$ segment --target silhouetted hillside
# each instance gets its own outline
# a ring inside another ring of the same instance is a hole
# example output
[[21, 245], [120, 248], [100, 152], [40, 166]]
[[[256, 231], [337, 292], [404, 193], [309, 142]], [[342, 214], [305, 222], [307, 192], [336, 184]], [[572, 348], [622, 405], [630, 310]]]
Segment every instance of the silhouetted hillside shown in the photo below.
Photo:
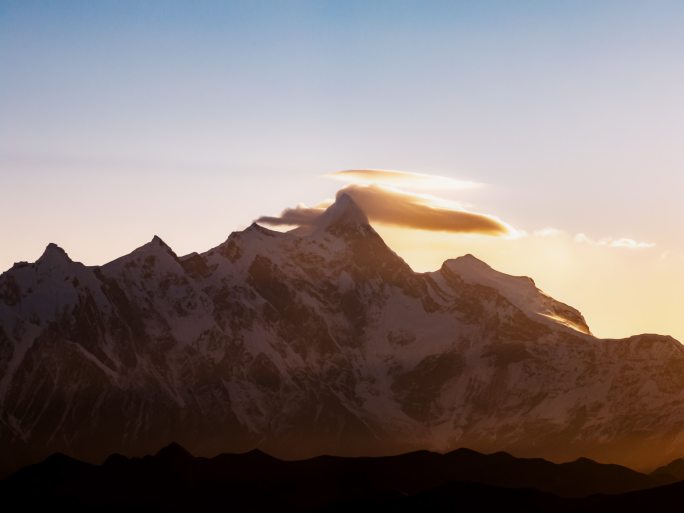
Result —
[[[339, 511], [376, 507], [384, 511], [443, 511], [445, 507], [468, 512], [505, 506], [507, 511], [590, 511], [597, 506], [602, 511], [612, 511], [620, 504], [620, 511], [636, 511], [633, 505], [658, 504], [657, 511], [668, 511], [670, 501], [684, 501], [684, 484], [656, 488], [668, 479], [639, 473], [621, 466], [600, 464], [587, 459], [557, 465], [541, 459], [518, 459], [504, 453], [485, 455], [464, 448], [444, 455], [423, 451], [388, 457], [366, 458], [319, 457], [300, 461], [282, 461], [257, 450], [242, 454], [225, 454], [210, 458], [196, 458], [178, 444], [171, 444], [152, 456], [131, 459], [113, 454], [101, 466], [84, 463], [61, 454], [53, 455], [41, 463], [27, 467], [0, 482], [1, 506], [33, 510], [40, 508], [67, 508], [72, 511], [121, 511], [140, 510], [165, 512], [188, 511]], [[631, 490], [642, 490], [631, 494], [581, 497], [599, 493], [623, 493]]]

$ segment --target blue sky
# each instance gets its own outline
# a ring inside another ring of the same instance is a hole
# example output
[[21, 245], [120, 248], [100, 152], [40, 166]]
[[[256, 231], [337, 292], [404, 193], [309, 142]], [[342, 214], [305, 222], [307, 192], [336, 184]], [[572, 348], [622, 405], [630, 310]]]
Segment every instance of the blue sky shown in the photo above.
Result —
[[[436, 174], [488, 184], [481, 190], [454, 193], [454, 198], [529, 232], [549, 227], [598, 239], [627, 237], [656, 244], [658, 255], [683, 253], [684, 187], [684, 103], [680, 98], [684, 75], [684, 5], [680, 2], [583, 1], [457, 2], [252, 2], [0, 1], [0, 239], [0, 269], [38, 256], [48, 241], [59, 242], [76, 259], [95, 265], [119, 255], [159, 234], [180, 253], [209, 248], [254, 219], [300, 202], [311, 204], [333, 195], [340, 184], [320, 176], [340, 169], [379, 168]], [[535, 274], [536, 269], [513, 267], [517, 271]], [[468, 249], [460, 239], [452, 250]], [[573, 296], [559, 285], [554, 292]]]

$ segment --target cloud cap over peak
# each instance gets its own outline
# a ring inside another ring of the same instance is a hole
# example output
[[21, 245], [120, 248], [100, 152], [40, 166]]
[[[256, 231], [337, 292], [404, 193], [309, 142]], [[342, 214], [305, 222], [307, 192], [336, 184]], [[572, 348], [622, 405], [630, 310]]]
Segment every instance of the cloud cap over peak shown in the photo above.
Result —
[[[442, 203], [430, 196], [411, 193], [377, 185], [349, 185], [337, 192], [337, 199], [346, 194], [359, 206], [371, 221], [396, 226], [424, 230], [497, 236], [511, 235], [515, 232], [510, 226], [493, 216], [469, 211]], [[313, 207], [300, 206], [295, 208], [287, 209], [278, 217], [261, 217], [256, 221], [273, 225], [294, 225], [305, 226], [313, 224], [325, 209], [321, 206]]]

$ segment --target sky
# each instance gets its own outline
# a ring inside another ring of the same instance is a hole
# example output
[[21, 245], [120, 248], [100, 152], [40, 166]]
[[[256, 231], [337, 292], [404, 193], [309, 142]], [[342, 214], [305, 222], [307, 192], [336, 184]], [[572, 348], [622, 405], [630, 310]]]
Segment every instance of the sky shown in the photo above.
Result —
[[[179, 254], [209, 249], [262, 216], [277, 217], [285, 208], [319, 205], [342, 188], [378, 187], [431, 202], [501, 222], [508, 233], [467, 233], [383, 222], [373, 223], [390, 246], [418, 271], [438, 270], [443, 260], [471, 252], [501, 271], [532, 276], [542, 290], [582, 311], [596, 335], [615, 338], [641, 332], [666, 333], [684, 340], [684, 148], [684, 100], [680, 97], [684, 78], [684, 3], [672, 1], [518, 1], [514, 2], [294, 1], [56, 1], [0, 1], [0, 271], [16, 262], [37, 260], [48, 242], [58, 242], [73, 259], [92, 265], [105, 263], [159, 235]], [[477, 186], [453, 187], [408, 180], [399, 184], [337, 176], [337, 171], [370, 169], [436, 176]]]

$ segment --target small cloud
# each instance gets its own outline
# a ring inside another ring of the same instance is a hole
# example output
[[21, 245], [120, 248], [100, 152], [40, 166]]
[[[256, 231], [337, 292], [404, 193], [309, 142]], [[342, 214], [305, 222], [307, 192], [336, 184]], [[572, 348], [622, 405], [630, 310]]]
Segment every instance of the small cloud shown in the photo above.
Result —
[[623, 248], [635, 249], [648, 248], [656, 247], [656, 243], [639, 242], [632, 239], [626, 238], [621, 238], [610, 242], [610, 247]]
[[588, 237], [583, 233], [579, 233], [575, 235], [574, 240], [577, 243], [585, 243], [593, 245], [600, 245]]
[[261, 216], [255, 222], [276, 226], [305, 226], [312, 225], [315, 221], [325, 210], [324, 208], [312, 207], [308, 207], [304, 205], [298, 205], [297, 207], [285, 209], [279, 216]]
[[547, 227], [539, 230], [535, 230], [532, 234], [536, 237], [552, 237], [560, 235], [563, 233], [562, 230], [557, 229], [552, 227]]
[[[338, 197], [342, 194], [348, 194], [364, 212], [370, 220], [390, 225], [423, 230], [490, 235], [491, 236], [514, 236], [518, 233], [510, 226], [493, 216], [446, 205], [437, 198], [426, 195], [412, 193], [375, 185], [366, 186], [350, 185], [337, 192]], [[279, 217], [260, 217], [257, 222], [274, 225], [311, 225], [324, 210], [321, 206], [313, 207], [300, 206], [292, 209], [286, 209]]]
[[583, 243], [595, 246], [599, 246], [615, 248], [632, 249], [646, 249], [656, 247], [655, 243], [637, 241], [633, 239], [627, 238], [614, 239], [610, 237], [594, 240], [583, 233], [578, 233], [573, 240], [578, 243]]
[[378, 169], [357, 169], [340, 171], [328, 175], [329, 177], [349, 183], [359, 185], [381, 185], [423, 190], [442, 190], [446, 189], [457, 190], [469, 189], [481, 187], [482, 184], [475, 182], [455, 179], [448, 177], [437, 175], [402, 171]]

